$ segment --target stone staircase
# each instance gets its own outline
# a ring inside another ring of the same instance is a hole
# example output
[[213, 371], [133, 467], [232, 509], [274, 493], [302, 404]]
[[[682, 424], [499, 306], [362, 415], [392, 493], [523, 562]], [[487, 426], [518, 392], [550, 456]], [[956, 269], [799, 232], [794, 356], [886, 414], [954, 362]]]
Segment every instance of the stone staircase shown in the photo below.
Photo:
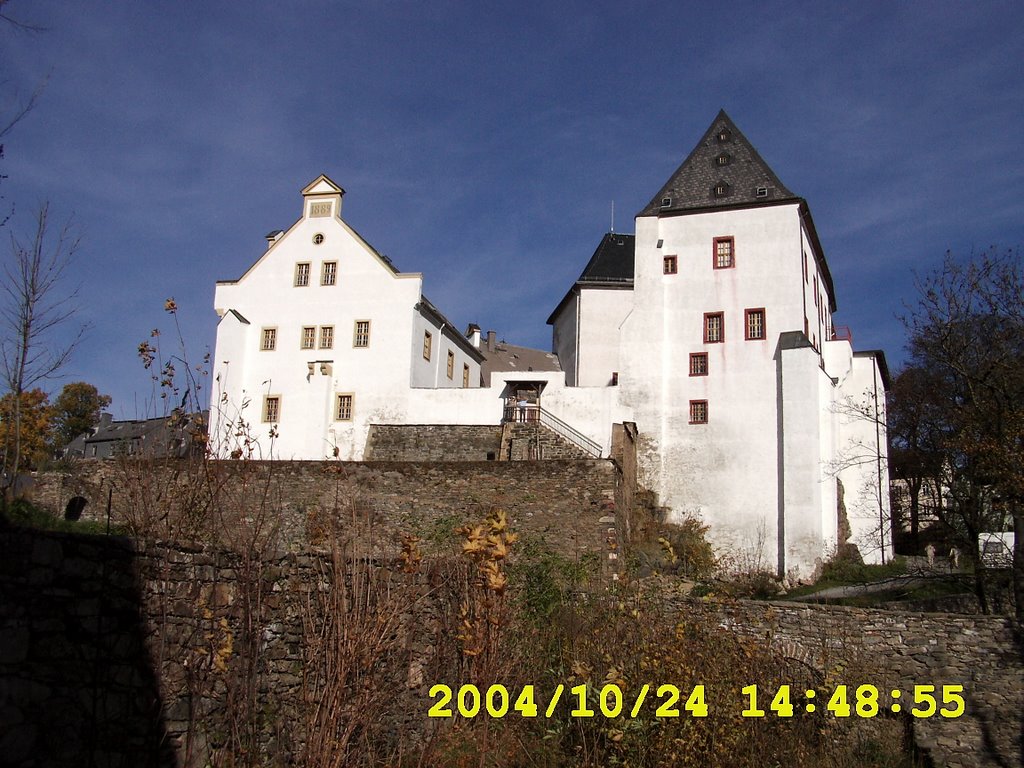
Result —
[[538, 421], [532, 422], [506, 422], [503, 426], [499, 458], [503, 461], [565, 460], [587, 460], [595, 457]]

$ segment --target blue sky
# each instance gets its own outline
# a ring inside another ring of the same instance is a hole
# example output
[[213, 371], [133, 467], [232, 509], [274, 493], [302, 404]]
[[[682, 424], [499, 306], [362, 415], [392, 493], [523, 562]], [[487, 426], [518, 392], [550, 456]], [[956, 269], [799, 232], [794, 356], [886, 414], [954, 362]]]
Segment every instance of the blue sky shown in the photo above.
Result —
[[323, 172], [347, 189], [342, 217], [402, 270], [423, 272], [426, 294], [457, 324], [477, 323], [514, 343], [549, 348], [547, 317], [585, 264], [609, 224], [614, 200], [616, 231], [633, 232], [633, 216], [655, 195], [723, 107], [789, 189], [808, 200], [835, 281], [839, 324], [851, 326], [857, 349], [884, 349], [894, 369], [903, 359], [904, 332], [897, 316], [914, 296], [913, 275], [936, 267], [947, 248], [964, 255], [991, 245], [1014, 248], [1024, 243], [1024, 3], [651, 3], [287, 2], [9, 0], [6, 14], [47, 28], [36, 34], [0, 29], [0, 115], [50, 74], [38, 106], [6, 138], [0, 192], [15, 214], [0, 237], [5, 259], [9, 234], [29, 232], [33, 210], [44, 199], [60, 220], [72, 215], [83, 236], [73, 280], [81, 283], [81, 319], [92, 326], [63, 380], [87, 380], [114, 397], [113, 414], [127, 419], [154, 413], [152, 386], [135, 353], [152, 328], [171, 330], [163, 299], [174, 296], [191, 358], [198, 361], [215, 340], [214, 281], [239, 277], [265, 248], [264, 233], [291, 225], [300, 213], [299, 189]]

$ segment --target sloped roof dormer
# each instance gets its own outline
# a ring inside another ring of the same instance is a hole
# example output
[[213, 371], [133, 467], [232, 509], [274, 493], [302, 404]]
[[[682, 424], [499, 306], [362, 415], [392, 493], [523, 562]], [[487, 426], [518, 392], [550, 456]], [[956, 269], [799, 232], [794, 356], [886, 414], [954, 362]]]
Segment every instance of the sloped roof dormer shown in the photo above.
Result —
[[335, 183], [326, 174], [322, 174], [302, 190], [304, 201], [303, 216], [307, 218], [330, 217], [340, 218], [341, 204], [345, 190]]
[[721, 110], [697, 145], [646, 207], [641, 211], [640, 216], [665, 215], [726, 207], [761, 205], [801, 200], [789, 190], [783, 184], [725, 112]]

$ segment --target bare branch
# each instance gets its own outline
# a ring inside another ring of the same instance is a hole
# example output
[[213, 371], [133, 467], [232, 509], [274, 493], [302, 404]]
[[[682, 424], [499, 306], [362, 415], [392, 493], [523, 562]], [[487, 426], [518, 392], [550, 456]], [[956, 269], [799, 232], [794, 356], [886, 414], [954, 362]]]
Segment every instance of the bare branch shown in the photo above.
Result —
[[0, 0], [0, 21], [10, 25], [10, 27], [18, 31], [33, 33], [39, 33], [47, 30], [43, 26], [19, 20], [11, 16], [6, 12], [4, 7], [9, 5], [10, 0]]
[[0, 292], [0, 374], [7, 389], [13, 396], [14, 447], [4, 446], [4, 467], [10, 479], [21, 464], [20, 435], [20, 403], [22, 394], [41, 382], [52, 378], [65, 366], [87, 330], [83, 324], [73, 331], [69, 340], [60, 341], [54, 337], [73, 319], [79, 288], [64, 289], [67, 273], [79, 244], [79, 238], [70, 221], [53, 234], [50, 223], [49, 204], [44, 202], [38, 210], [34, 235], [26, 244], [11, 234], [11, 258], [3, 267], [4, 280]]

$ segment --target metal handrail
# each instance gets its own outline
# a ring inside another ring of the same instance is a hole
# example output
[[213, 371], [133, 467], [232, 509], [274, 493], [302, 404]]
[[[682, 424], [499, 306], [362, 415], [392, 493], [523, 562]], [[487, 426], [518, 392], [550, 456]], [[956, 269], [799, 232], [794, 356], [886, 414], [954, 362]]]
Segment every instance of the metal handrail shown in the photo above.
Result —
[[537, 407], [540, 423], [557, 433], [594, 457], [600, 458], [602, 454], [601, 446], [568, 424], [544, 409]]
[[506, 406], [504, 410], [503, 421], [508, 422], [534, 424], [540, 423], [590, 455], [600, 459], [602, 455], [602, 446], [586, 436], [567, 423], [535, 404], [531, 404], [524, 406]]

